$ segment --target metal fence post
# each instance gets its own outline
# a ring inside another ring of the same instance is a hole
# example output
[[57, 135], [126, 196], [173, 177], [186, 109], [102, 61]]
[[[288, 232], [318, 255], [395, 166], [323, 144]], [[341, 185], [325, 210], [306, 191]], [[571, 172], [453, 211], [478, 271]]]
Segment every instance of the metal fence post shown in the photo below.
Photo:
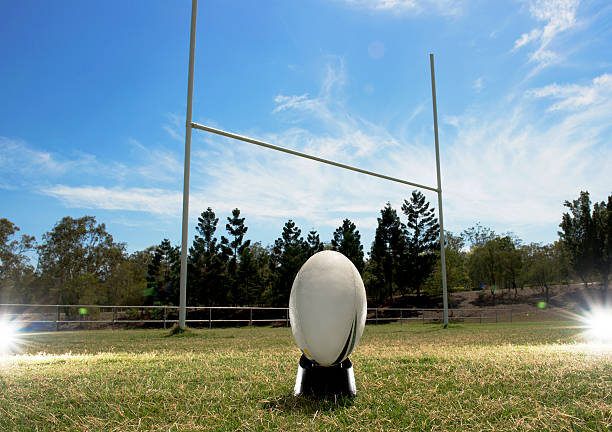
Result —
[[114, 329], [116, 324], [117, 318], [117, 311], [116, 306], [113, 306], [113, 329]]
[[165, 330], [167, 327], [167, 321], [166, 323], [167, 317], [167, 311], [166, 307], [164, 307], [163, 312], [163, 325]]
[[248, 310], [250, 311], [249, 322], [249, 326], [252, 326], [253, 324], [253, 309], [251, 308]]
[[375, 311], [375, 322], [377, 326], [378, 323], [378, 308], [376, 308]]
[[213, 328], [212, 327], [212, 308], [209, 308], [209, 329]]
[[286, 327], [289, 327], [289, 310], [287, 307], [286, 312]]
[[56, 331], [59, 331], [60, 321], [60, 307], [58, 304], [56, 307]]
[[422, 323], [424, 326], [425, 322], [425, 310], [422, 310]]

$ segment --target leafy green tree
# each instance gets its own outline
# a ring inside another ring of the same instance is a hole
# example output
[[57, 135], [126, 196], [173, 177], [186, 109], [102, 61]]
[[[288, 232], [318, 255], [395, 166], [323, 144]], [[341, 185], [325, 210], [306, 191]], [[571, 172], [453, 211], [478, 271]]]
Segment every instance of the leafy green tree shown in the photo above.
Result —
[[586, 286], [588, 279], [593, 272], [594, 268], [593, 264], [595, 260], [595, 228], [591, 213], [591, 204], [590, 197], [588, 192], [581, 191], [579, 198], [571, 202], [565, 201], [564, 206], [568, 208], [569, 212], [563, 214], [561, 223], [559, 225], [561, 229], [558, 233], [570, 259], [571, 266], [574, 271]]
[[152, 261], [156, 247], [152, 246], [143, 250], [132, 253], [121, 265], [117, 273], [117, 283], [118, 291], [112, 304], [139, 305], [144, 304], [147, 285], [146, 279], [148, 266]]
[[534, 285], [542, 287], [544, 294], [544, 299], [548, 304], [550, 301], [550, 291], [553, 283], [560, 281], [564, 274], [562, 250], [554, 245], [543, 245], [535, 243], [530, 244], [522, 247], [524, 254], [524, 261], [525, 279]]
[[270, 265], [273, 276], [273, 279], [268, 294], [269, 301], [275, 305], [287, 305], [291, 288], [295, 277], [300, 268], [308, 257], [309, 252], [309, 248], [307, 244], [301, 236], [301, 231], [292, 220], [288, 220], [285, 224], [281, 236], [275, 241], [270, 258]]
[[504, 287], [514, 289], [515, 297], [517, 297], [517, 293], [518, 285], [521, 284], [519, 279], [522, 272], [523, 263], [521, 251], [520, 252], [521, 241], [517, 236], [511, 233], [508, 233], [502, 237], [499, 237], [493, 240], [496, 244], [501, 276], [501, 281]]
[[370, 251], [368, 285], [368, 291], [370, 295], [375, 295], [381, 301], [386, 295], [391, 300], [394, 292], [398, 284], [398, 274], [402, 261], [405, 248], [404, 227], [399, 218], [396, 211], [392, 208], [390, 203], [387, 203], [385, 207], [381, 210], [381, 217], [377, 218], [378, 225], [375, 234], [375, 238]]
[[121, 243], [116, 243], [111, 235], [106, 230], [105, 223], [98, 224], [94, 216], [86, 216], [76, 219], [67, 216], [63, 218], [48, 232], [43, 235], [42, 242], [37, 248], [39, 255], [38, 268], [41, 274], [41, 280], [45, 282], [53, 295], [57, 304], [62, 304], [88, 302], [98, 302], [105, 297], [99, 291], [103, 283], [109, 279], [117, 268], [125, 258], [125, 245]]
[[468, 273], [473, 284], [477, 285], [483, 283], [489, 284], [494, 303], [495, 301], [495, 288], [514, 288], [516, 296], [520, 276], [522, 273], [522, 254], [518, 246], [520, 246], [520, 239], [510, 233], [503, 236], [499, 236], [492, 231], [488, 231], [488, 240], [478, 243], [480, 245], [471, 248], [467, 255], [467, 262]]
[[612, 195], [610, 195], [606, 202], [595, 203], [592, 216], [593, 228], [593, 244], [594, 248], [593, 259], [594, 257], [593, 265], [601, 277], [602, 281], [602, 294], [605, 301], [606, 299], [609, 285], [610, 273], [612, 270]]
[[[450, 292], [453, 288], [460, 287], [471, 287], [471, 282], [468, 273], [466, 261], [468, 256], [464, 250], [465, 243], [462, 237], [447, 231], [445, 234], [446, 244], [445, 252], [447, 272], [447, 282]], [[442, 287], [442, 282], [440, 258], [440, 252], [436, 251], [437, 260], [433, 270], [425, 282], [425, 286], [429, 292], [436, 294], [440, 294]]]
[[425, 196], [421, 192], [414, 190], [409, 201], [405, 199], [401, 209], [408, 219], [405, 229], [406, 252], [403, 257], [403, 264], [401, 268], [401, 286], [404, 290], [408, 286], [419, 295], [421, 286], [431, 273], [437, 261], [437, 252], [440, 246], [439, 241], [440, 229], [434, 208], [430, 208]]
[[469, 244], [470, 248], [484, 246], [487, 242], [491, 240], [497, 236], [494, 231], [487, 227], [482, 226], [479, 222], [476, 225], [464, 230], [461, 236], [465, 241]]
[[476, 225], [467, 229], [462, 232], [461, 236], [470, 247], [466, 255], [466, 264], [469, 277], [472, 282], [474, 288], [478, 288], [481, 283], [494, 284], [496, 279], [495, 254], [493, 248], [487, 248], [488, 243], [499, 236], [494, 231], [477, 223]]
[[364, 257], [363, 246], [361, 242], [361, 236], [354, 223], [348, 219], [344, 219], [342, 225], [335, 230], [331, 242], [332, 249], [341, 253], [350, 259], [360, 273], [363, 274], [365, 264], [364, 261]]
[[0, 218], [0, 302], [28, 303], [31, 299], [32, 293], [30, 289], [30, 284], [34, 277], [34, 267], [30, 264], [30, 260], [26, 253], [35, 249], [35, 237], [27, 235], [22, 235], [20, 239], [13, 238], [20, 229], [13, 223], [5, 218]]
[[150, 263], [147, 268], [147, 277], [146, 304], [155, 305], [177, 305], [179, 300], [180, 253], [179, 246], [172, 246], [168, 239], [163, 239], [159, 246], [155, 250], [154, 254]]

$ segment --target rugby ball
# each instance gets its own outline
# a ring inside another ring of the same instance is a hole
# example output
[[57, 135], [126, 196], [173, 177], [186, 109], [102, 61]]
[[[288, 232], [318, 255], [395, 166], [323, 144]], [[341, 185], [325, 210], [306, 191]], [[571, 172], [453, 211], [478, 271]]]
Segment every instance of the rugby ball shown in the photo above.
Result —
[[297, 344], [307, 358], [322, 366], [336, 365], [346, 359], [356, 346], [363, 332], [366, 320], [367, 304], [365, 288], [359, 272], [350, 260], [341, 253], [333, 251], [322, 251], [309, 258], [300, 269], [292, 285], [289, 304], [289, 310], [292, 333]]

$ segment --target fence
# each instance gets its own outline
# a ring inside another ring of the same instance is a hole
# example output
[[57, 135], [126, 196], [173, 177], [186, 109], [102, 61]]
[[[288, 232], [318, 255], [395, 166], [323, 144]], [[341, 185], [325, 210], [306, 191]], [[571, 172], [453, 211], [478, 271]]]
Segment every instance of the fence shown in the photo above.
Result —
[[[25, 329], [50, 329], [95, 328], [127, 326], [160, 327], [166, 328], [178, 322], [178, 306], [57, 305], [11, 304], [0, 304], [0, 317], [20, 323]], [[195, 327], [243, 326], [263, 325], [286, 326], [290, 325], [288, 308], [276, 307], [188, 307], [186, 323]], [[449, 321], [454, 322], [465, 322], [482, 323], [545, 320], [558, 319], [566, 315], [560, 310], [551, 309], [515, 310], [511, 308], [463, 308], [461, 309], [449, 309]], [[443, 322], [443, 308], [368, 308], [367, 323], [376, 324], [391, 322], [418, 322], [422, 323]]]

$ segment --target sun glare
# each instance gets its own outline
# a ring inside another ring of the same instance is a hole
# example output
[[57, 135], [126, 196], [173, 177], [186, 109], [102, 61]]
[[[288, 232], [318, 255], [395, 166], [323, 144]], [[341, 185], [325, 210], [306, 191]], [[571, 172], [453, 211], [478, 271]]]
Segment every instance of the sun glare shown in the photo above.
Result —
[[14, 322], [8, 321], [4, 319], [0, 319], [0, 354], [10, 353], [17, 346], [18, 338], [18, 329]]
[[585, 317], [585, 322], [587, 326], [589, 337], [601, 341], [608, 341], [612, 342], [612, 309], [606, 308], [599, 308], [597, 309], [593, 309], [589, 315]]

